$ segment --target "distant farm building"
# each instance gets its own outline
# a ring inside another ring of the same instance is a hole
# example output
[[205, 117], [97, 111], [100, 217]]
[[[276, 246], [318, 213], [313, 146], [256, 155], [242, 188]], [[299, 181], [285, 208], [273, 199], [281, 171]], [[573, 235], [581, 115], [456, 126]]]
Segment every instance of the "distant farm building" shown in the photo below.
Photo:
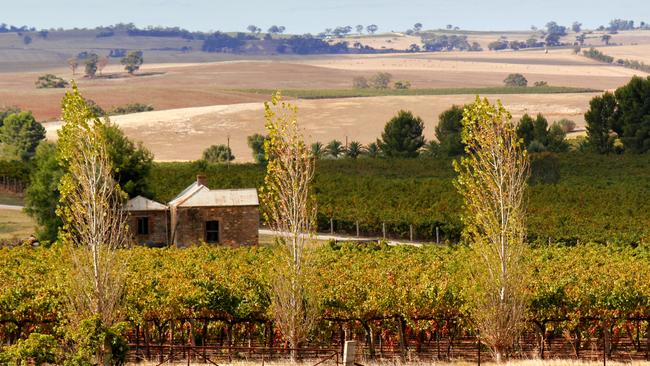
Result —
[[259, 214], [259, 201], [256, 189], [240, 189], [212, 190], [207, 187], [205, 176], [198, 176], [197, 180], [166, 205], [138, 196], [128, 201], [125, 207], [129, 214], [129, 227], [136, 242], [144, 245], [155, 246], [173, 245], [183, 247], [202, 242], [235, 246], [249, 246], [258, 244]]

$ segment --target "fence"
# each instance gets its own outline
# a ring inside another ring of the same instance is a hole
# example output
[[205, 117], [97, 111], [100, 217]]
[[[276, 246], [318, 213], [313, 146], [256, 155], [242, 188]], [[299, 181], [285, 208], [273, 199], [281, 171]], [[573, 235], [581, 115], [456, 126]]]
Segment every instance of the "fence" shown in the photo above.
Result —
[[[470, 362], [492, 361], [492, 357], [486, 345], [481, 343], [476, 335], [466, 330], [456, 321], [446, 321], [416, 329], [406, 327], [403, 320], [385, 319], [371, 327], [359, 325], [358, 321], [330, 322], [329, 326], [321, 327], [319, 332], [305, 348], [291, 349], [274, 330], [271, 322], [246, 322], [237, 324], [222, 322], [178, 320], [174, 329], [173, 323], [159, 323], [149, 331], [159, 333], [146, 335], [144, 328], [136, 327], [138, 330], [130, 335], [129, 361], [180, 362], [194, 362], [211, 363], [241, 361], [265, 362], [289, 359], [295, 351], [301, 360], [328, 363], [339, 362], [345, 340], [357, 340], [357, 357], [360, 363], [372, 361], [387, 362], [465, 361]], [[650, 360], [650, 327], [648, 319], [636, 319], [624, 321], [616, 326], [605, 326], [598, 319], [585, 319], [572, 332], [560, 327], [560, 321], [546, 323], [541, 327], [532, 323], [511, 348], [510, 358], [521, 359], [571, 359], [591, 361], [611, 360], [628, 362], [634, 360]], [[193, 322], [204, 327], [194, 329]], [[558, 327], [553, 331], [546, 331], [554, 325]]]

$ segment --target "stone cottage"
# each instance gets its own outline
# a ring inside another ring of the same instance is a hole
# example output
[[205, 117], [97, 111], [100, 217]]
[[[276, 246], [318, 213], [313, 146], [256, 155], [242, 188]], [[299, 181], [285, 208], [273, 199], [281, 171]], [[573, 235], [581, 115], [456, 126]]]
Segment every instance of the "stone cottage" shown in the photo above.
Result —
[[258, 244], [258, 233], [260, 216], [257, 189], [235, 189], [211, 190], [206, 185], [206, 177], [200, 175], [195, 182], [188, 187], [166, 205], [137, 196], [126, 204], [130, 215], [129, 223], [135, 239], [139, 243], [150, 245], [158, 243], [160, 236], [154, 236], [161, 227], [153, 225], [161, 223], [161, 215], [167, 218], [166, 223], [166, 244], [184, 247], [202, 242], [235, 246], [249, 246]]

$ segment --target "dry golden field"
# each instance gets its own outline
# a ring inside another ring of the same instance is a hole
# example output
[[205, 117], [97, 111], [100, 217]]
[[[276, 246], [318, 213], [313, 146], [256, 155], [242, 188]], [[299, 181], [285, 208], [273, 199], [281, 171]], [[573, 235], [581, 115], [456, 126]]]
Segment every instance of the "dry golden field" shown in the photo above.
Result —
[[[264, 133], [263, 104], [258, 102], [166, 110], [112, 117], [111, 120], [118, 124], [130, 137], [144, 142], [152, 151], [158, 160], [197, 160], [205, 148], [213, 144], [225, 144], [230, 135], [230, 144], [237, 161], [252, 161], [251, 153], [245, 138], [253, 133]], [[295, 100], [299, 108], [299, 119], [308, 141], [320, 141], [325, 143], [333, 139], [356, 141], [364, 143], [374, 142], [380, 136], [385, 123], [400, 109], [410, 110], [424, 119], [426, 139], [433, 139], [437, 116], [451, 105], [472, 102], [475, 95], [453, 95], [449, 96], [388, 96], [384, 97], [307, 100]], [[525, 113], [543, 113], [551, 121], [567, 118], [575, 120], [579, 126], [583, 125], [583, 114], [590, 99], [595, 94], [581, 93], [577, 94], [510, 95], [498, 95], [488, 96], [492, 100], [501, 99], [516, 119]], [[55, 138], [59, 122], [47, 123], [48, 137]]]
[[[60, 101], [65, 89], [35, 89], [34, 80], [48, 71], [67, 79], [76, 79], [83, 94], [107, 110], [115, 106], [136, 102], [153, 105], [156, 111], [112, 118], [132, 138], [143, 141], [159, 160], [186, 160], [199, 158], [203, 149], [213, 144], [226, 143], [228, 135], [237, 161], [250, 161], [250, 154], [245, 137], [263, 131], [263, 103], [271, 95], [252, 93], [244, 89], [311, 89], [350, 89], [354, 76], [371, 76], [380, 71], [390, 72], [395, 80], [407, 80], [416, 88], [473, 88], [501, 86], [506, 75], [516, 72], [524, 74], [531, 84], [536, 81], [547, 81], [549, 85], [611, 90], [623, 85], [635, 74], [646, 74], [618, 66], [601, 63], [573, 53], [570, 49], [539, 50], [496, 52], [457, 52], [285, 57], [269, 56], [265, 59], [229, 60], [194, 63], [196, 55], [149, 61], [145, 52], [145, 63], [136, 77], [127, 75], [114, 58], [103, 71], [103, 76], [90, 80], [56, 63], [43, 70], [18, 72], [2, 66], [3, 52], [18, 52], [19, 44], [6, 48], [0, 47], [0, 107], [14, 105], [33, 111], [38, 120], [57, 121], [60, 113]], [[425, 119], [425, 136], [432, 140], [438, 114], [453, 104], [463, 104], [472, 100], [475, 95], [438, 95], [434, 96], [392, 96], [340, 99], [296, 100], [308, 141], [353, 140], [368, 143], [378, 138], [384, 125], [399, 109], [408, 109]], [[589, 101], [595, 94], [549, 94], [489, 95], [490, 100], [501, 99], [517, 119], [524, 113], [543, 113], [552, 121], [562, 118], [574, 119], [580, 127]], [[613, 35], [612, 42], [640, 43], [636, 45], [602, 47], [604, 52], [616, 57], [650, 60], [650, 32], [636, 31]], [[498, 32], [468, 35], [482, 41], [491, 40]], [[48, 136], [54, 139], [58, 123], [47, 123]], [[507, 37], [528, 37], [532, 32], [510, 32]], [[414, 39], [394, 34], [396, 41], [412, 42]], [[599, 32], [588, 35], [599, 42]], [[51, 50], [32, 50], [36, 52], [55, 52]], [[375, 41], [382, 37], [366, 37]], [[46, 41], [34, 40], [35, 45]]]

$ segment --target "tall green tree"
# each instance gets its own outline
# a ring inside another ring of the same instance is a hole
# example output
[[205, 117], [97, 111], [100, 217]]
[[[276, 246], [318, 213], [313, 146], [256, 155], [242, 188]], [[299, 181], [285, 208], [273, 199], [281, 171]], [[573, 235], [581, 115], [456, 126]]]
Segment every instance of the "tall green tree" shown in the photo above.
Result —
[[381, 139], [377, 141], [377, 144], [385, 156], [395, 158], [410, 158], [417, 157], [419, 149], [423, 146], [425, 142], [423, 134], [424, 126], [422, 119], [413, 115], [412, 112], [402, 110], [386, 124]]
[[533, 135], [533, 140], [537, 141], [542, 145], [546, 146], [548, 142], [548, 122], [546, 118], [540, 113], [538, 113], [534, 122]]
[[[627, 85], [619, 88], [615, 91], [615, 95], [620, 115], [620, 123], [622, 126], [622, 141], [626, 150], [639, 153], [647, 152], [650, 148], [650, 77], [644, 78], [634, 76]], [[617, 126], [611, 127], [615, 132]]]
[[531, 116], [526, 113], [521, 118], [517, 127], [517, 136], [523, 140], [523, 144], [527, 147], [534, 140], [534, 136], [535, 122]]
[[120, 185], [122, 190], [132, 197], [139, 195], [147, 195], [148, 191], [147, 178], [153, 165], [153, 155], [141, 142], [135, 143], [124, 135], [124, 133], [117, 125], [107, 120], [99, 126], [99, 128], [107, 143], [107, 151], [112, 162], [113, 176]]
[[35, 120], [31, 112], [24, 111], [22, 112], [10, 114], [4, 118], [2, 126], [0, 128], [0, 142], [2, 145], [4, 155], [11, 158], [16, 158], [24, 161], [28, 161], [34, 156], [37, 146], [45, 137], [45, 130], [43, 126]]
[[[42, 142], [38, 147], [34, 158], [35, 166], [30, 175], [30, 185], [25, 193], [26, 209], [27, 213], [35, 219], [39, 225], [39, 239], [53, 241], [57, 239], [57, 233], [62, 223], [55, 213], [56, 206], [60, 196], [57, 184], [60, 179], [67, 171], [67, 167], [57, 163], [58, 151], [55, 144]], [[122, 190], [132, 197], [139, 195], [147, 195], [149, 191], [147, 179], [153, 164], [153, 155], [140, 143], [136, 144], [127, 138], [117, 125], [107, 121], [96, 127], [106, 141], [106, 149], [112, 163], [112, 174], [114, 178], [120, 185]]]
[[462, 155], [464, 151], [464, 146], [461, 139], [463, 112], [463, 107], [455, 105], [443, 112], [439, 116], [439, 122], [435, 129], [435, 134], [440, 146], [440, 150], [441, 150], [450, 156]]
[[56, 240], [58, 231], [62, 224], [62, 222], [55, 212], [59, 201], [60, 195], [58, 184], [64, 173], [57, 160], [56, 147], [54, 143], [44, 141], [37, 147], [34, 159], [34, 167], [31, 172], [30, 177], [30, 184], [27, 188], [25, 194], [25, 211], [35, 220], [38, 225], [37, 237], [43, 241], [48, 241], [52, 242]]
[[607, 92], [601, 96], [597, 96], [591, 99], [589, 109], [584, 115], [587, 126], [587, 140], [591, 148], [598, 153], [610, 153], [613, 149], [613, 138], [610, 133], [614, 125], [618, 115], [618, 106], [614, 94]]

